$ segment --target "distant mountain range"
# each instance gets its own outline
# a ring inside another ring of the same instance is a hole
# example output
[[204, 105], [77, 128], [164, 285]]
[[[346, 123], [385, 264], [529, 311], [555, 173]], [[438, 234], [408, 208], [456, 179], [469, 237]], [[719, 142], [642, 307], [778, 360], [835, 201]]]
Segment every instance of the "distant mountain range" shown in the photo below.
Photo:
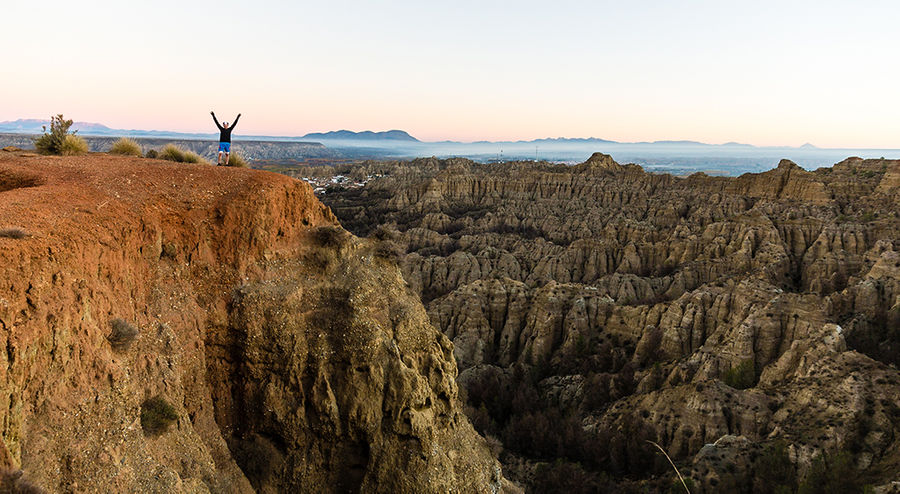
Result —
[[310, 133], [302, 136], [302, 139], [333, 140], [363, 140], [367, 141], [382, 140], [390, 140], [416, 142], [421, 142], [406, 132], [401, 130], [392, 130], [380, 132], [365, 131], [357, 132], [346, 130], [340, 130], [321, 133]]
[[[339, 130], [335, 131], [309, 133], [300, 137], [292, 136], [274, 136], [236, 135], [236, 140], [309, 141], [317, 141], [329, 145], [330, 141], [334, 147], [351, 146], [394, 146], [413, 147], [431, 145], [532, 145], [554, 147], [570, 145], [590, 145], [595, 144], [637, 146], [663, 146], [669, 148], [731, 148], [762, 149], [753, 145], [735, 142], [729, 142], [722, 144], [709, 144], [696, 141], [682, 140], [664, 140], [648, 142], [622, 142], [593, 137], [585, 138], [571, 138], [565, 137], [512, 141], [492, 141], [462, 142], [449, 140], [436, 142], [421, 141], [403, 130], [389, 130], [380, 132]], [[215, 138], [218, 133], [187, 133], [170, 131], [126, 129], [114, 129], [102, 124], [86, 122], [75, 122], [72, 128], [83, 135], [145, 137], [162, 137], [180, 139], [206, 139]], [[0, 133], [37, 134], [42, 133], [42, 126], [49, 125], [49, 120], [29, 119], [0, 122]], [[815, 150], [819, 148], [807, 143], [795, 149]], [[791, 149], [791, 146], [775, 146], [768, 149]]]

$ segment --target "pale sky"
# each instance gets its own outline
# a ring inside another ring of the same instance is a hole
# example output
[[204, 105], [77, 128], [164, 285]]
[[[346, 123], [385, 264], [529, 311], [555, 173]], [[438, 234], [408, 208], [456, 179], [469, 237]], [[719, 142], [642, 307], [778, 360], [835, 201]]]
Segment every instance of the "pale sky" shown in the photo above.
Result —
[[211, 109], [224, 121], [243, 113], [237, 133], [260, 135], [302, 135], [310, 131], [402, 129], [423, 140], [493, 140], [591, 136], [622, 141], [688, 139], [714, 143], [737, 141], [760, 145], [798, 145], [808, 142], [824, 147], [900, 148], [900, 2], [772, 1], [741, 2], [713, 1], [428, 1], [157, 1], [153, 2], [14, 0], [3, 5], [4, 24], [0, 32], [0, 120], [47, 117], [60, 112], [75, 120], [102, 123], [114, 128], [212, 132]]

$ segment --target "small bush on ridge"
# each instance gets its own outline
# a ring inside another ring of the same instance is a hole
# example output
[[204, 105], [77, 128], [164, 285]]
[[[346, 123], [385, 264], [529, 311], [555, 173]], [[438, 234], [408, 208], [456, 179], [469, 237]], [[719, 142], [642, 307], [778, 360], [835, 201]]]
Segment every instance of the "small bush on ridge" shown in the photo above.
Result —
[[158, 158], [158, 151], [153, 149], [151, 149], [146, 152], [145, 156], [148, 158], [154, 159]]
[[74, 132], [69, 133], [69, 128], [73, 125], [73, 121], [64, 119], [63, 115], [59, 114], [51, 117], [50, 128], [49, 133], [46, 126], [43, 127], [44, 133], [34, 141], [35, 147], [38, 152], [43, 154], [62, 155], [76, 155], [88, 153], [88, 146], [86, 141], [80, 137], [76, 136]]
[[123, 137], [116, 141], [112, 146], [109, 151], [110, 154], [141, 157], [142, 153], [140, 145], [132, 139]]

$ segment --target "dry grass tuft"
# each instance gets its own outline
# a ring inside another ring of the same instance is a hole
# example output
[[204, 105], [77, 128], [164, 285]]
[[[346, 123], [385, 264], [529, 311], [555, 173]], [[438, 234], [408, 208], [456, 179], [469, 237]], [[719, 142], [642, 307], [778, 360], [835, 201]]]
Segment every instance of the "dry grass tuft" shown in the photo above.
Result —
[[182, 163], [201, 163], [208, 164], [210, 163], [195, 153], [183, 150], [172, 144], [167, 144], [158, 154], [157, 158]]
[[60, 154], [64, 156], [75, 156], [87, 154], [89, 150], [88, 143], [82, 137], [70, 134], [66, 136], [61, 147]]
[[248, 168], [249, 165], [246, 159], [236, 152], [232, 152], [229, 156], [229, 161], [227, 166], [232, 167]]
[[677, 468], [674, 463], [664, 449], [657, 443], [653, 441], [647, 440], [647, 442], [651, 444], [661, 451], [666, 458], [667, 459], [677, 475], [682, 485], [687, 493], [692, 494], [688, 486], [680, 472]]
[[132, 139], [123, 137], [116, 141], [112, 146], [109, 151], [110, 154], [141, 157], [142, 153], [140, 145]]

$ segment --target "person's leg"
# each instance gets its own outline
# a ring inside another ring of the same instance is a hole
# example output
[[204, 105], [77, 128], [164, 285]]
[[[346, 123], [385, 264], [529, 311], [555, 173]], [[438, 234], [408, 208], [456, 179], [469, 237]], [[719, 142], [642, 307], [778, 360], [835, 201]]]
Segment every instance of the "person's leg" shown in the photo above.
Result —
[[221, 165], [222, 163], [223, 152], [219, 150], [218, 154], [217, 165]]
[[230, 143], [225, 143], [224, 151], [225, 153], [225, 160], [224, 162], [225, 166], [228, 166], [229, 162], [230, 151], [231, 145]]

